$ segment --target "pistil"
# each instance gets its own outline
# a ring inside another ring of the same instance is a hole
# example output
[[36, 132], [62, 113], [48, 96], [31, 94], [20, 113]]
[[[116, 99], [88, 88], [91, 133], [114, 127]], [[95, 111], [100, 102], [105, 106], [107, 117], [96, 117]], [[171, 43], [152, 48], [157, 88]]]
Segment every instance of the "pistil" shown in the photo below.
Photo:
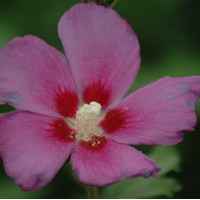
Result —
[[99, 115], [101, 111], [101, 106], [99, 103], [95, 102], [91, 102], [90, 104], [85, 104], [78, 110], [76, 114], [76, 118], [74, 122], [75, 128], [78, 134], [77, 133], [76, 139], [79, 140], [88, 141], [90, 140], [90, 136], [94, 135], [98, 136], [102, 135], [98, 127], [99, 119]]

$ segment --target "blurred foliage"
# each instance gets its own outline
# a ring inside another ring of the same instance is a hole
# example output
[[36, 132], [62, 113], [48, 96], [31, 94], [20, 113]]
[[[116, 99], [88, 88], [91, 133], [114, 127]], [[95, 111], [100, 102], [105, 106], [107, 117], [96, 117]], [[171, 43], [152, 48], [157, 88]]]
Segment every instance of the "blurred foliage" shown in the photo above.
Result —
[[174, 193], [180, 191], [182, 185], [174, 178], [165, 176], [170, 173], [168, 172], [175, 171], [180, 171], [180, 156], [175, 147], [154, 147], [154, 148], [150, 155], [149, 155], [162, 169], [157, 178], [151, 178], [147, 179], [141, 178], [136, 178], [122, 181], [110, 186], [103, 189], [101, 193], [101, 197], [106, 198], [106, 197], [123, 199], [130, 198], [150, 198], [163, 197], [161, 198], [167, 197], [172, 198]]
[[107, 6], [114, 7], [115, 3], [116, 5], [117, 0], [81, 0], [81, 1], [86, 3], [89, 2], [95, 2], [99, 4], [102, 4]]
[[118, 183], [105, 189], [102, 194], [102, 197], [105, 198], [124, 199], [136, 199], [143, 198], [141, 199], [148, 198], [153, 198], [160, 197], [164, 198], [169, 197], [167, 198], [172, 198], [174, 193], [175, 192], [179, 191], [181, 188], [180, 184], [173, 178], [167, 178], [159, 177], [161, 178], [151, 179], [145, 180], [141, 178], [138, 178], [130, 180], [126, 180]]
[[87, 193], [85, 192], [86, 188], [81, 185], [75, 180], [74, 176], [71, 172], [71, 168], [68, 162], [68, 164], [64, 166], [56, 176], [53, 181], [42, 189], [38, 191], [24, 192], [15, 184], [13, 180], [7, 177], [3, 170], [0, 170], [0, 198], [10, 199], [11, 198], [16, 198], [25, 199], [29, 198], [33, 199], [42, 198], [46, 199], [47, 198], [74, 198], [78, 199], [81, 198], [85, 198], [87, 197]]
[[[131, 24], [139, 39], [141, 47], [142, 65], [136, 82], [129, 92], [131, 92], [143, 86], [164, 76], [171, 76], [176, 77], [192, 75], [200, 75], [200, 28], [199, 24], [200, 20], [200, 0], [118, 0], [114, 8], [122, 16]], [[101, 190], [101, 195], [108, 198], [108, 193], [117, 199], [116, 193], [122, 191], [120, 194], [125, 198], [132, 197], [138, 198], [163, 197], [171, 197], [175, 191], [175, 198], [200, 198], [199, 186], [200, 168], [200, 147], [199, 143], [200, 139], [200, 125], [198, 124], [196, 128], [195, 134], [186, 134], [185, 139], [182, 143], [173, 147], [148, 148], [144, 148], [145, 153], [149, 153], [152, 149], [151, 158], [158, 162], [164, 170], [160, 174], [158, 179], [147, 179], [137, 178], [123, 181]], [[48, 43], [62, 51], [62, 46], [59, 40], [57, 32], [57, 25], [60, 18], [67, 9], [76, 4], [80, 0], [0, 0], [0, 48], [4, 46], [8, 41], [17, 36], [22, 36], [28, 34], [35, 35], [43, 39]], [[72, 172], [69, 164], [66, 164], [56, 176], [53, 181], [42, 190], [33, 192], [22, 192], [5, 173], [2, 167], [0, 167], [0, 198], [86, 198], [85, 187], [80, 185]], [[9, 106], [0, 106], [0, 112], [6, 112], [13, 110]], [[200, 112], [200, 102], [197, 106], [198, 117]], [[178, 173], [171, 170], [178, 170], [181, 162], [181, 171]], [[125, 187], [129, 191], [125, 193], [122, 190]], [[180, 182], [183, 187], [181, 191]]]

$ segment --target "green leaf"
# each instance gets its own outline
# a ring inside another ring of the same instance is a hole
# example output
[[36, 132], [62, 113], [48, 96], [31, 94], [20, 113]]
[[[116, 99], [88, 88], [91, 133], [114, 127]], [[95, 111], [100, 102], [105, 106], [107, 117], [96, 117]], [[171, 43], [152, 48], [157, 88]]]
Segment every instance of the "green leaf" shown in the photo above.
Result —
[[22, 199], [26, 198], [24, 199], [32, 198], [30, 199], [41, 198], [45, 198], [48, 193], [50, 192], [48, 188], [39, 191], [27, 192], [22, 191], [11, 179], [6, 178], [2, 178], [0, 182], [0, 198], [7, 199], [14, 199], [18, 198]]
[[172, 171], [179, 172], [180, 170], [180, 165], [181, 159], [179, 153], [176, 148], [175, 146], [169, 146], [167, 147], [154, 147], [153, 151], [150, 153], [149, 157], [156, 163], [160, 166], [161, 170], [159, 173], [159, 177], [160, 176], [166, 175], [168, 172]]
[[172, 177], [167, 177], [167, 173], [171, 171], [180, 171], [180, 157], [175, 147], [155, 147], [150, 154], [150, 156], [162, 169], [157, 178], [153, 178], [145, 179], [141, 177], [139, 178], [135, 178], [121, 181], [115, 184], [108, 187], [102, 189], [100, 195], [101, 198], [150, 198], [165, 197], [172, 198], [174, 193], [180, 191], [182, 187], [180, 183], [176, 179]]
[[146, 180], [143, 178], [139, 178], [124, 180], [118, 183], [103, 189], [101, 193], [101, 197], [104, 198], [120, 198], [118, 199], [125, 198], [145, 198], [166, 197], [171, 198], [173, 197], [173, 193], [178, 192], [181, 188], [181, 186], [179, 182], [172, 178], [167, 178], [161, 177], [159, 178], [151, 178]]

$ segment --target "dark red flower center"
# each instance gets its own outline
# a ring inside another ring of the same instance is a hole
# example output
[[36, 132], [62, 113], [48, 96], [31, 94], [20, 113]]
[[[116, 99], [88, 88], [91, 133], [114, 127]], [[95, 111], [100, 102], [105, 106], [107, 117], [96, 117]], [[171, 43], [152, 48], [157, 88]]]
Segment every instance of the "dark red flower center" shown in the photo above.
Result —
[[85, 147], [93, 151], [99, 150], [103, 148], [105, 145], [107, 141], [106, 137], [102, 136], [93, 135], [91, 136], [89, 141], [81, 141], [81, 144]]
[[100, 82], [90, 84], [88, 87], [87, 86], [83, 94], [83, 99], [85, 103], [89, 104], [91, 102], [95, 102], [99, 103], [102, 107], [104, 109], [106, 109], [110, 102], [110, 91], [103, 86]]
[[105, 133], [109, 134], [121, 128], [125, 125], [126, 119], [125, 112], [119, 109], [115, 109], [108, 111], [103, 120], [101, 119], [102, 115], [100, 115], [101, 110], [102, 106], [107, 107], [109, 103], [110, 98], [109, 93], [101, 84], [95, 83], [86, 88], [83, 95], [83, 99], [87, 103], [78, 109], [78, 98], [76, 94], [67, 90], [58, 90], [56, 97], [56, 103], [59, 113], [63, 115], [66, 119], [65, 120], [59, 119], [60, 120], [55, 120], [51, 127], [52, 127], [55, 136], [61, 140], [69, 142], [75, 141], [79, 142], [88, 148], [93, 149], [99, 149], [103, 147], [106, 141]]
[[104, 119], [101, 121], [100, 126], [106, 133], [111, 133], [121, 128], [125, 125], [126, 121], [126, 115], [125, 111], [123, 111], [119, 109], [114, 109], [110, 111], [109, 111], [106, 115]]
[[69, 117], [74, 118], [77, 110], [78, 109], [78, 105], [79, 101], [78, 97], [76, 93], [65, 89], [60, 89], [56, 92], [55, 99], [56, 107], [59, 113], [65, 117]]

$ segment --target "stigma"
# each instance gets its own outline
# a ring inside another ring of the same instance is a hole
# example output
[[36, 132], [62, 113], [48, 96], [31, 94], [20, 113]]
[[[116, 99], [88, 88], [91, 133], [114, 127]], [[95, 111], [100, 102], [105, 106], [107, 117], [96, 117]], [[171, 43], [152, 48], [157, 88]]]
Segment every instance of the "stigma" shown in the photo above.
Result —
[[90, 137], [95, 135], [98, 136], [102, 136], [103, 133], [102, 132], [98, 126], [100, 118], [101, 106], [99, 103], [95, 102], [90, 102], [90, 104], [85, 104], [77, 111], [76, 116], [74, 123], [77, 134], [76, 136], [76, 140], [83, 141], [88, 141], [92, 138]]

